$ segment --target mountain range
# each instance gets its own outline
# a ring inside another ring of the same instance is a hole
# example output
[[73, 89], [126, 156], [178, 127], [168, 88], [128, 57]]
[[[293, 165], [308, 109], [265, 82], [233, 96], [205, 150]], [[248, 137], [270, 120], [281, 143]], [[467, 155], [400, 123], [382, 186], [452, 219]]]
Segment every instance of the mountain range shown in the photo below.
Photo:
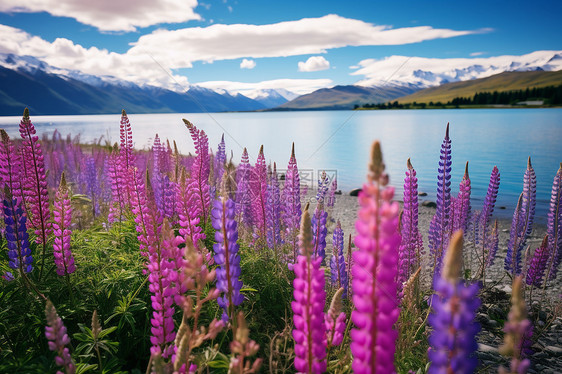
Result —
[[[271, 89], [252, 99], [241, 94], [221, 93], [191, 84], [186, 92], [177, 92], [162, 88], [148, 85], [142, 86], [108, 76], [101, 77], [83, 74], [77, 71], [58, 69], [30, 56], [16, 56], [9, 54], [0, 54], [0, 115], [18, 115], [22, 113], [23, 108], [27, 107], [36, 115], [65, 114], [93, 114], [116, 113], [125, 107], [130, 113], [197, 112], [249, 111], [267, 109], [289, 101], [282, 94]], [[290, 95], [287, 91], [282, 93]]]

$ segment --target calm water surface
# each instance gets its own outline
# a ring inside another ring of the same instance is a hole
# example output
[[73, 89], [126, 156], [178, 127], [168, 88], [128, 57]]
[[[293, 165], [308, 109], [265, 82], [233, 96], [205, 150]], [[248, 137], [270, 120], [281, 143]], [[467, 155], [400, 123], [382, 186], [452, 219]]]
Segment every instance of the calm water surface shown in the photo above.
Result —
[[[279, 170], [285, 168], [294, 142], [299, 168], [316, 177], [319, 171], [326, 169], [337, 172], [338, 184], [343, 191], [362, 186], [365, 176], [371, 143], [378, 138], [381, 142], [385, 161], [393, 184], [400, 195], [408, 156], [418, 174], [420, 191], [428, 192], [427, 200], [435, 198], [437, 168], [440, 148], [445, 132], [446, 123], [450, 121], [450, 134], [452, 141], [453, 173], [452, 184], [455, 195], [464, 171], [464, 163], [469, 160], [472, 185], [473, 209], [480, 209], [493, 166], [497, 165], [500, 171], [501, 181], [497, 206], [506, 206], [505, 210], [496, 210], [495, 215], [502, 217], [511, 216], [521, 190], [527, 157], [531, 155], [537, 178], [537, 213], [539, 221], [545, 223], [552, 181], [562, 159], [562, 109], [474, 109], [468, 110], [330, 111], [245, 113], [129, 114], [136, 148], [148, 148], [155, 134], [175, 141], [182, 152], [193, 152], [193, 145], [181, 118], [186, 118], [208, 133], [210, 146], [215, 150], [224, 132], [228, 152], [232, 151], [235, 161], [239, 161], [243, 147], [247, 147], [251, 160], [255, 161], [260, 145], [264, 145], [266, 159], [277, 162]], [[89, 142], [102, 136], [112, 142], [118, 141], [120, 114], [111, 115], [59, 116], [31, 116], [39, 133], [52, 134], [56, 128], [63, 134], [80, 134], [82, 142]], [[18, 136], [19, 117], [0, 117], [0, 124], [12, 136]]]

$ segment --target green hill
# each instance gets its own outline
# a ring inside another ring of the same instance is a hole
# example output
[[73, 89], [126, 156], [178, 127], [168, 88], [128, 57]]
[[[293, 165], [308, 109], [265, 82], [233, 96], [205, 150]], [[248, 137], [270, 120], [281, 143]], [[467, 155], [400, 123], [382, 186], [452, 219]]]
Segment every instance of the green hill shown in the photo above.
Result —
[[457, 97], [473, 97], [475, 93], [480, 92], [523, 90], [527, 88], [537, 87], [555, 86], [562, 85], [562, 71], [551, 72], [541, 71], [532, 71], [528, 72], [506, 72], [485, 78], [459, 82], [447, 83], [440, 86], [428, 88], [397, 99], [398, 103], [410, 103], [415, 102], [420, 103], [439, 102], [446, 103]]

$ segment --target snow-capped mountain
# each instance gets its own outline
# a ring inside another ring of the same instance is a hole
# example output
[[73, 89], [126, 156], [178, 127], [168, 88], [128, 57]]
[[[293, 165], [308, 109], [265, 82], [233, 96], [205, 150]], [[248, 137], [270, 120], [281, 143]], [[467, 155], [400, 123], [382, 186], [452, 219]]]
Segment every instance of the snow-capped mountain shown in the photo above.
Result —
[[399, 85], [412, 85], [422, 88], [437, 86], [446, 83], [483, 78], [509, 71], [533, 71], [537, 70], [550, 71], [562, 70], [562, 51], [537, 51], [526, 55], [516, 56], [504, 56], [469, 58], [455, 58], [445, 59], [398, 56], [391, 56], [380, 60], [370, 59], [361, 61], [356, 70], [351, 74], [365, 76], [365, 79], [360, 80], [356, 85], [371, 87], [386, 86], [390, 84]]

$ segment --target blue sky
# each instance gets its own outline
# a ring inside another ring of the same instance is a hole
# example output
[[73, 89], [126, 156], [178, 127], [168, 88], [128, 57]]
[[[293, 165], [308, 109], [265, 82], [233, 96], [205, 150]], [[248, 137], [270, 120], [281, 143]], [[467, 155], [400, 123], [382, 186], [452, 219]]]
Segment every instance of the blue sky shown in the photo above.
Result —
[[[97, 75], [113, 75], [121, 79], [179, 89], [176, 85], [200, 84], [213, 88], [231, 88], [246, 82], [249, 88], [278, 86], [302, 92], [323, 86], [355, 83], [359, 81], [384, 77], [354, 73], [363, 60], [362, 66], [393, 56], [419, 57], [444, 60], [443, 66], [456, 65], [455, 59], [486, 59], [494, 56], [527, 54], [536, 51], [562, 49], [562, 24], [559, 20], [562, 9], [562, 2], [479, 1], [463, 2], [439, 1], [238, 1], [152, 0], [125, 1], [105, 0], [84, 2], [80, 0], [54, 0], [26, 1], [4, 0], [0, 6], [0, 25], [4, 25], [0, 39], [0, 52], [33, 55], [55, 66]], [[175, 79], [171, 81], [164, 69], [173, 71]], [[269, 86], [255, 84], [270, 81]], [[162, 23], [173, 18], [178, 22]], [[420, 41], [408, 43], [418, 36]], [[362, 43], [372, 35], [372, 40]]]

